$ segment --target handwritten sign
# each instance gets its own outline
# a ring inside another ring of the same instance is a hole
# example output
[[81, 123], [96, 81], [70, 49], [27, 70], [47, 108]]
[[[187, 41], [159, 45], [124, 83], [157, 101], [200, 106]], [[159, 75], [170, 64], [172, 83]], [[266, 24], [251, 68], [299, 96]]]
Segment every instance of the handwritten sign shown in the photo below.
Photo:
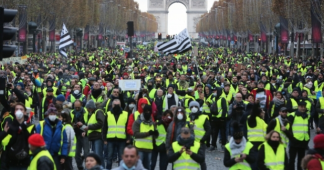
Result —
[[141, 85], [141, 81], [140, 79], [137, 79], [133, 80], [119, 80], [119, 86], [123, 91], [126, 90], [126, 91], [129, 90], [135, 91], [140, 90]]

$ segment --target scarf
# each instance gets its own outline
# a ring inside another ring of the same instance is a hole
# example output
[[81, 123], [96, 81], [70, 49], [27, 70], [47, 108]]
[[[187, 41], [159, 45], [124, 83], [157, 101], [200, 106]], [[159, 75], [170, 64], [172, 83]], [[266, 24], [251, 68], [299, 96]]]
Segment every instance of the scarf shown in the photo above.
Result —
[[273, 101], [276, 107], [278, 107], [284, 104], [285, 100], [284, 102], [284, 98], [278, 99], [280, 98], [275, 97], [274, 96]]
[[279, 115], [278, 118], [281, 126], [284, 126], [283, 119], [282, 121], [283, 117], [282, 119], [281, 115]]
[[150, 120], [146, 120], [144, 117], [144, 114], [140, 114], [140, 118], [143, 123], [147, 125], [153, 125], [153, 122], [151, 117]]
[[246, 141], [245, 137], [243, 137], [241, 142], [239, 144], [235, 143], [235, 141], [233, 137], [232, 136], [229, 142], [229, 145], [231, 150], [232, 156], [231, 154], [231, 158], [235, 158], [234, 157], [241, 154], [244, 150], [246, 145]]
[[96, 90], [94, 89], [92, 90], [92, 94], [94, 98], [96, 98], [102, 93], [102, 89], [101, 88]]

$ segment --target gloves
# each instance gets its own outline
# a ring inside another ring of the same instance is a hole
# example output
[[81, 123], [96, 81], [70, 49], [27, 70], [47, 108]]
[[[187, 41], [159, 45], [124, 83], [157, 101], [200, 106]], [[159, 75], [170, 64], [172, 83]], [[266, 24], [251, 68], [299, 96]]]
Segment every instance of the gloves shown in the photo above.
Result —
[[156, 136], [160, 135], [159, 134], [157, 130], [155, 130], [154, 132], [153, 130], [153, 135]]
[[153, 135], [154, 133], [155, 132], [151, 130], [147, 133], [149, 133], [149, 135]]

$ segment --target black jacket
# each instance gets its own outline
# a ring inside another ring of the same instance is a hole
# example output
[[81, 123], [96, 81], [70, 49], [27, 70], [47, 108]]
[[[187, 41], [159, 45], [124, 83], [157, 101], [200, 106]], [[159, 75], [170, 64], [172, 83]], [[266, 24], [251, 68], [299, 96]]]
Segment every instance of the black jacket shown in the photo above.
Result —
[[[37, 162], [37, 167], [39, 167], [39, 170], [41, 169], [42, 170], [54, 170], [54, 163], [47, 157], [45, 156], [43, 156], [39, 158]], [[43, 148], [40, 148], [38, 149], [34, 152], [32, 156], [34, 157], [40, 152], [44, 150], [47, 150]]]
[[[236, 164], [235, 159], [236, 158], [231, 158], [229, 151], [226, 149], [225, 148], [224, 160], [223, 162], [225, 167], [231, 167]], [[256, 161], [256, 156], [257, 156], [255, 151], [251, 148], [245, 160], [251, 165]]]
[[[203, 149], [201, 148], [203, 147], [200, 147], [197, 153], [196, 155], [196, 153], [192, 153], [192, 155], [190, 157], [195, 161], [200, 164], [200, 163], [204, 162], [205, 158], [205, 154]], [[180, 151], [175, 153], [172, 147], [172, 143], [170, 149], [169, 147], [168, 156], [168, 162], [171, 163], [175, 162], [181, 155]]]

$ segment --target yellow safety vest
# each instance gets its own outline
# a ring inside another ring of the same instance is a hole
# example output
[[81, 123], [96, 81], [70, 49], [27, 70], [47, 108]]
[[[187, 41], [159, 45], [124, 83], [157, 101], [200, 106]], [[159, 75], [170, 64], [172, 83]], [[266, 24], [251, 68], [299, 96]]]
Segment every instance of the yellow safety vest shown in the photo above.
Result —
[[[71, 103], [73, 103], [77, 100], [76, 99], [71, 93], [70, 99]], [[81, 102], [82, 102], [85, 96], [83, 93], [79, 99]]]
[[200, 115], [198, 119], [194, 120], [194, 127], [195, 141], [200, 142], [201, 138], [202, 139], [206, 132], [204, 128], [204, 124], [206, 120], [207, 119], [209, 118], [205, 115]]
[[157, 89], [152, 89], [149, 94], [149, 98], [152, 99], [156, 98], [155, 97], [155, 96]]
[[[73, 136], [73, 143], [71, 143], [70, 149], [68, 153], [68, 156], [71, 157], [75, 157], [76, 151], [76, 145], [77, 141], [75, 136]], [[65, 126], [64, 124], [62, 129], [61, 136], [61, 148], [58, 154], [61, 155], [61, 151], [63, 144], [63, 133], [67, 126], [68, 128], [68, 126], [71, 127], [73, 130], [73, 128], [70, 124], [66, 124]]]
[[43, 150], [41, 151], [32, 159], [30, 164], [28, 168], [28, 170], [38, 170], [43, 168], [39, 167], [38, 169], [37, 165], [38, 159], [39, 159], [44, 156], [49, 158], [52, 162], [54, 167], [54, 170], [56, 170], [56, 166], [54, 161], [50, 153], [46, 150]]
[[184, 100], [185, 98], [184, 105], [185, 109], [187, 114], [189, 114], [191, 111], [189, 107], [189, 102], [190, 100], [195, 101], [196, 101], [195, 98], [189, 95], [185, 95]]
[[139, 111], [136, 111], [134, 114], [134, 121], [136, 121], [137, 120], [139, 115], [140, 115]]
[[103, 98], [104, 97], [100, 96], [96, 99], [95, 99], [92, 94], [91, 97], [91, 98], [95, 103], [98, 102], [102, 103], [103, 102]]
[[[232, 160], [232, 158], [236, 158], [240, 157], [240, 154], [244, 154], [249, 155], [250, 150], [252, 149], [253, 145], [252, 143], [247, 141], [246, 144], [246, 145], [242, 153], [235, 155], [233, 155], [230, 148], [230, 144], [229, 143], [225, 145], [225, 147], [228, 151], [230, 154]], [[235, 164], [231, 167], [230, 166], [229, 170], [239, 170], [237, 169], [251, 170], [250, 164], [245, 160], [242, 161], [244, 162], [240, 162]]]
[[[212, 117], [220, 118], [222, 115], [222, 110], [223, 112], [222, 107], [222, 101], [223, 97], [220, 97], [217, 101], [216, 103], [217, 105], [218, 114], [216, 115], [213, 114]], [[227, 117], [227, 113], [226, 112], [225, 117]], [[226, 104], [228, 105], [227, 101]]]
[[291, 116], [294, 116], [294, 122], [292, 124], [292, 131], [294, 138], [300, 141], [308, 141], [310, 139], [309, 136], [309, 128], [308, 123], [310, 115], [308, 115], [308, 117], [304, 119], [300, 116], [297, 116], [294, 111], [294, 113], [291, 114]]
[[[98, 123], [97, 122], [96, 115], [98, 111], [103, 111], [99, 109], [94, 112], [96, 113], [91, 114], [90, 118], [88, 122], [88, 126], [94, 124]], [[90, 134], [94, 131], [101, 133], [102, 129], [100, 127], [99, 129], [93, 130], [88, 130], [87, 134], [89, 135]]]
[[[173, 163], [173, 169], [178, 170], [187, 170], [192, 169], [190, 170], [198, 169], [200, 168], [200, 164], [193, 160], [190, 155], [189, 155], [185, 152], [183, 152], [179, 158]], [[200, 146], [200, 143], [195, 141], [194, 140], [194, 145], [190, 147], [190, 149], [192, 152], [197, 154], [199, 150]], [[179, 145], [177, 141], [176, 141], [172, 143], [172, 148], [174, 151], [174, 153], [176, 153], [180, 151], [182, 147], [183, 146]]]
[[120, 114], [117, 123], [115, 117], [110, 110], [107, 114], [108, 131], [107, 132], [106, 138], [111, 138], [126, 139], [126, 125], [128, 118], [128, 112], [124, 111]]
[[[144, 138], [136, 138], [135, 141], [135, 145], [137, 148], [144, 149], [153, 149], [153, 139], [152, 135], [150, 135]], [[150, 130], [154, 131], [154, 125], [147, 125], [143, 123], [141, 123], [140, 126], [140, 132], [143, 133], [149, 132]]]
[[[53, 95], [56, 99], [57, 96], [56, 93], [58, 89], [56, 89], [58, 88], [53, 86], [52, 88], [53, 90]], [[43, 89], [43, 96], [46, 96], [46, 93], [47, 87]]]
[[[324, 97], [321, 97], [318, 99], [320, 103], [320, 109], [323, 110], [324, 110]], [[324, 113], [318, 113], [318, 118], [321, 118], [324, 114]]]
[[252, 128], [248, 125], [248, 121], [247, 124], [247, 128], [248, 134], [247, 132], [248, 140], [248, 141], [253, 142], [264, 142], [265, 140], [267, 124], [259, 117], [257, 115], [256, 119], [256, 123], [257, 123], [256, 127]]
[[165, 143], [166, 139], [167, 132], [166, 131], [163, 124], [161, 124], [157, 126], [157, 131], [159, 132], [159, 136], [157, 137], [155, 141], [156, 141], [156, 145], [159, 146], [164, 143]]
[[[276, 125], [274, 129], [275, 131], [279, 132], [282, 139], [283, 144], [286, 148], [288, 143], [289, 143], [289, 139], [286, 135], [281, 129], [281, 125], [279, 119], [280, 118], [276, 118]], [[284, 127], [288, 130], [290, 129], [290, 125], [288, 122], [287, 125]]]
[[265, 156], [264, 161], [265, 165], [268, 169], [275, 170], [281, 170], [285, 169], [284, 160], [285, 162], [285, 148], [283, 144], [279, 144], [279, 145], [276, 152], [274, 152], [271, 146], [266, 142], [263, 143], [264, 147], [264, 153], [266, 153]]
[[293, 110], [297, 110], [298, 108], [298, 104], [296, 100], [292, 98], [290, 98], [291, 104], [292, 104], [292, 108]]

